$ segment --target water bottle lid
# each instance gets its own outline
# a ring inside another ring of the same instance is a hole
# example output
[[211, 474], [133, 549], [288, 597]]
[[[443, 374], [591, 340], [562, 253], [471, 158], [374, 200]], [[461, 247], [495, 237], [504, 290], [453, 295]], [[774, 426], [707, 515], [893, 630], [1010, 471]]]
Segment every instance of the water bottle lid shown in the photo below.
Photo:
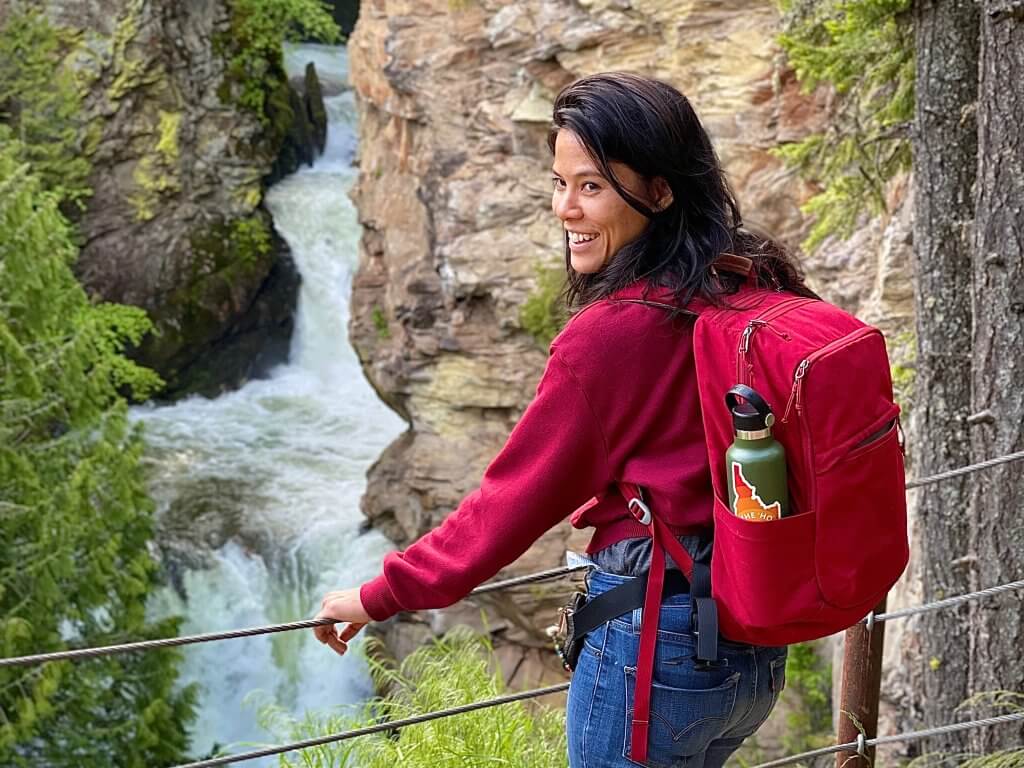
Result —
[[747, 385], [738, 384], [729, 390], [725, 396], [725, 402], [732, 415], [734, 429], [745, 431], [759, 431], [768, 429], [774, 424], [775, 418], [768, 403], [753, 389]]

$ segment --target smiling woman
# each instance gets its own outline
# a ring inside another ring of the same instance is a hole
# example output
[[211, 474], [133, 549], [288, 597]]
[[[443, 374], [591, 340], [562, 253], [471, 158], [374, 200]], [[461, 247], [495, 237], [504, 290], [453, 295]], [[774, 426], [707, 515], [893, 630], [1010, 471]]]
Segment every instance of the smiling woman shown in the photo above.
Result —
[[[648, 298], [682, 311], [693, 298], [720, 305], [745, 279], [717, 268], [726, 254], [751, 267], [755, 282], [811, 297], [800, 274], [779, 246], [742, 229], [740, 214], [709, 139], [686, 98], [668, 84], [632, 75], [612, 73], [588, 77], [567, 87], [556, 99], [549, 145], [554, 155], [552, 209], [564, 228], [569, 303], [577, 312], [551, 345], [551, 355], [536, 395], [479, 485], [442, 524], [402, 552], [386, 556], [381, 575], [357, 588], [327, 592], [319, 615], [339, 623], [317, 628], [317, 637], [339, 654], [367, 620], [382, 621], [401, 611], [450, 606], [522, 554], [549, 529], [569, 516], [576, 528], [595, 528], [588, 550], [597, 569], [588, 583], [591, 597], [634, 584], [648, 571], [652, 548], [649, 529], [634, 518], [620, 489], [622, 482], [643, 487], [645, 499], [677, 537], [709, 532], [713, 498], [694, 362], [692, 319], [684, 312], [663, 313], [643, 305]], [[567, 703], [567, 740], [570, 766], [677, 766], [719, 768], [769, 714], [782, 687], [786, 649], [721, 642], [724, 663], [710, 671], [696, 668], [687, 579], [677, 573], [665, 594], [654, 658], [654, 687], [636, 683], [639, 633], [632, 605], [584, 636]], [[650, 695], [650, 722], [642, 715], [644, 691]]]

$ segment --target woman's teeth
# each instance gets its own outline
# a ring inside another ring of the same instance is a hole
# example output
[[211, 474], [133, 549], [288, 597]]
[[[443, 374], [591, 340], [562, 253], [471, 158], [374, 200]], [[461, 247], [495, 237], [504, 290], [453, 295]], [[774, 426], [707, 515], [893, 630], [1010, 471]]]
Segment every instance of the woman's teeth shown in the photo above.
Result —
[[568, 232], [570, 242], [577, 244], [587, 242], [596, 238], [599, 235], [593, 234], [585, 234], [572, 232]]

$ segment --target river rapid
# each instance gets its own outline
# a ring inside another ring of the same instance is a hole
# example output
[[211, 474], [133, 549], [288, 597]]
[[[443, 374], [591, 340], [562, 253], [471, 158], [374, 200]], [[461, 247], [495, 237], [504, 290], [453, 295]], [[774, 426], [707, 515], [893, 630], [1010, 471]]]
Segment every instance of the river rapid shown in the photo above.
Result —
[[[356, 265], [359, 225], [347, 193], [355, 179], [356, 121], [353, 95], [348, 85], [347, 54], [343, 47], [304, 45], [287, 49], [288, 72], [300, 75], [307, 61], [314, 61], [326, 94], [329, 124], [326, 150], [312, 168], [304, 168], [270, 188], [266, 201], [276, 228], [289, 245], [302, 279], [289, 361], [265, 378], [214, 399], [195, 397], [167, 406], [133, 408], [132, 417], [145, 425], [149, 490], [156, 502], [161, 551], [173, 584], [157, 592], [149, 607], [154, 616], [173, 614], [185, 617], [181, 632], [189, 634], [311, 618], [325, 590], [357, 584], [376, 574], [389, 544], [379, 533], [364, 530], [359, 505], [368, 467], [406, 425], [374, 396], [346, 336], [352, 275]], [[204, 756], [217, 744], [233, 751], [280, 740], [260, 725], [260, 710], [269, 703], [300, 719], [305, 712], [361, 702], [373, 693], [365, 664], [356, 653], [338, 658], [304, 631], [185, 647], [182, 682], [199, 684], [199, 712], [192, 734], [192, 755]], [[269, 759], [245, 765], [276, 765]]]

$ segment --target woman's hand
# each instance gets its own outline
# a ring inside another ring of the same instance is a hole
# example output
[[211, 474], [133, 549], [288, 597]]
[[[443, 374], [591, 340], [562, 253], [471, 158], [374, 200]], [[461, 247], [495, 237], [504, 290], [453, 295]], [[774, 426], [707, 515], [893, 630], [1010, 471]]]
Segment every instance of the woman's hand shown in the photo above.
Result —
[[327, 592], [322, 601], [322, 606], [315, 618], [336, 620], [338, 624], [317, 626], [312, 630], [319, 641], [327, 645], [341, 656], [348, 650], [348, 643], [371, 619], [363, 607], [357, 588]]

